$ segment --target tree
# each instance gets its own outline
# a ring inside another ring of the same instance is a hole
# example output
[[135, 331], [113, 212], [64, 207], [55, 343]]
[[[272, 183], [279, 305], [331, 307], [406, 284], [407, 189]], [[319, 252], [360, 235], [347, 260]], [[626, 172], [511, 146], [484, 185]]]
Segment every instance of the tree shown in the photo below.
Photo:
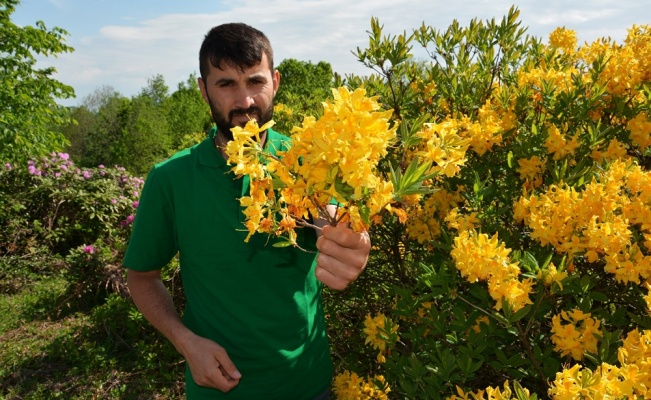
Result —
[[276, 101], [282, 103], [288, 103], [294, 97], [301, 99], [301, 100], [307, 108], [317, 102], [319, 103], [329, 96], [332, 87], [333, 77], [332, 69], [329, 63], [322, 61], [316, 64], [309, 62], [301, 61], [294, 59], [285, 59], [279, 64], [278, 69], [281, 75], [281, 83], [276, 97]]
[[168, 97], [163, 105], [168, 123], [172, 139], [172, 148], [177, 150], [186, 135], [204, 132], [208, 130], [212, 123], [212, 118], [209, 107], [204, 101], [200, 92], [195, 74], [191, 74], [186, 82], [180, 82], [176, 91], [169, 97]]
[[80, 167], [95, 167], [100, 164], [113, 165], [115, 161], [112, 156], [111, 147], [119, 138], [120, 132], [118, 116], [121, 105], [130, 101], [126, 98], [122, 97], [113, 87], [106, 85], [96, 89], [84, 98], [79, 106], [71, 109], [71, 115], [74, 121], [57, 128], [66, 138], [69, 142], [65, 149]]
[[158, 106], [161, 106], [169, 96], [169, 88], [165, 83], [163, 75], [158, 74], [148, 80], [148, 85], [140, 91], [140, 96], [144, 96], [150, 98], [152, 102]]
[[13, 23], [10, 18], [20, 0], [0, 0], [0, 83], [0, 150], [0, 158], [6, 162], [23, 162], [28, 159], [62, 149], [66, 143], [65, 136], [52, 128], [70, 121], [68, 110], [57, 104], [55, 100], [75, 97], [73, 88], [52, 78], [56, 71], [54, 67], [36, 68], [36, 55], [47, 57], [73, 51], [73, 48], [65, 44], [66, 31], [58, 27], [48, 30], [42, 21], [36, 22], [36, 27], [30, 26], [20, 27]]
[[152, 99], [145, 95], [140, 95], [121, 105], [118, 118], [120, 131], [118, 139], [112, 146], [112, 154], [116, 163], [124, 167], [130, 172], [137, 175], [145, 175], [155, 163], [162, 161], [168, 156], [171, 144], [169, 128], [162, 108], [156, 105]]
[[323, 60], [317, 64], [293, 59], [284, 59], [278, 67], [281, 77], [281, 83], [275, 99], [276, 106], [275, 115], [276, 129], [281, 132], [289, 133], [293, 126], [300, 125], [305, 115], [319, 115], [321, 108], [321, 103], [331, 96], [331, 89], [333, 85], [333, 75], [331, 65]]

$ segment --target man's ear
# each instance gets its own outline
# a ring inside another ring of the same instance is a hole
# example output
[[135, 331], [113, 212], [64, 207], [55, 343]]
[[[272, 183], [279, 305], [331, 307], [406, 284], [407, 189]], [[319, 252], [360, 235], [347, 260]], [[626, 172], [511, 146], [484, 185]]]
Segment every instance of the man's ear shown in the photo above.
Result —
[[197, 81], [202, 97], [207, 104], [210, 104], [208, 96], [207, 97], [206, 86], [204, 81], [200, 76], [199, 78], [198, 76]]
[[277, 92], [279, 87], [280, 81], [281, 76], [279, 71], [278, 70], [274, 70], [273, 75], [273, 77], [274, 97]]

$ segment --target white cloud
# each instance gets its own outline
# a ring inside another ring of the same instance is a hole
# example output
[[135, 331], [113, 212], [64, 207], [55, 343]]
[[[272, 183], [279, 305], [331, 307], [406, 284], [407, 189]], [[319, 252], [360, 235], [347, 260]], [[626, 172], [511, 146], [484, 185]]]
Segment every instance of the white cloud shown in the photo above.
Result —
[[[376, 16], [384, 27], [384, 35], [409, 34], [424, 23], [444, 31], [455, 18], [464, 27], [474, 16], [481, 20], [494, 18], [499, 21], [509, 10], [511, 3], [503, 0], [464, 1], [418, 0], [246, 0], [216, 12], [197, 14], [169, 13], [149, 19], [139, 19], [128, 9], [129, 19], [122, 17], [123, 24], [100, 25], [94, 36], [72, 37], [69, 42], [77, 49], [73, 54], [61, 56], [54, 64], [59, 70], [58, 79], [76, 87], [80, 99], [86, 95], [89, 87], [112, 86], [127, 96], [135, 94], [147, 84], [147, 79], [157, 74], [162, 74], [171, 88], [198, 70], [198, 51], [204, 35], [212, 26], [227, 22], [245, 22], [265, 32], [274, 46], [276, 64], [286, 58], [294, 58], [311, 62], [327, 61], [341, 74], [349, 73], [364, 74], [369, 72], [350, 51], [367, 46], [371, 18]], [[636, 0], [596, 0], [589, 2], [551, 0], [544, 2], [520, 1], [520, 19], [530, 34], [545, 38], [555, 27], [564, 25], [577, 31], [581, 39], [591, 41], [598, 37], [611, 35], [617, 40], [623, 39], [626, 28], [633, 24], [651, 20], [651, 9], [636, 7]], [[49, 0], [57, 3], [68, 0]]]

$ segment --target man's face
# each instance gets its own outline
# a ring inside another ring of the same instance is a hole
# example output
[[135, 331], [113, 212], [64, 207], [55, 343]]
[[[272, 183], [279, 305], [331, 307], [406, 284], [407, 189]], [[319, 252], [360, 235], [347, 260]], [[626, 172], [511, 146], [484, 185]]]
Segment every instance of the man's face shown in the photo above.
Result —
[[255, 119], [260, 126], [272, 119], [273, 115], [273, 99], [278, 88], [280, 77], [279, 72], [270, 70], [267, 56], [263, 54], [261, 62], [256, 66], [244, 70], [223, 64], [223, 69], [216, 68], [211, 65], [209, 73], [204, 80], [199, 77], [198, 82], [203, 98], [209, 105], [219, 132], [228, 139], [232, 140], [231, 128], [235, 126], [243, 126], [251, 119]]

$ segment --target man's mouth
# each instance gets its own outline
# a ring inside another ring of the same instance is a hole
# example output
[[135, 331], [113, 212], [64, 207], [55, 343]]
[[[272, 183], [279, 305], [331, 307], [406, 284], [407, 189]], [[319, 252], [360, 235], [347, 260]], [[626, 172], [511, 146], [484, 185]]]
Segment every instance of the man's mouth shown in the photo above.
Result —
[[231, 118], [231, 122], [233, 126], [239, 126], [243, 127], [252, 119], [257, 120], [258, 119], [257, 114], [253, 113], [254, 114], [242, 115], [236, 115]]
[[239, 126], [244, 127], [248, 121], [252, 119], [259, 120], [259, 111], [256, 107], [252, 107], [246, 110], [235, 110], [230, 112], [230, 120], [233, 126]]

